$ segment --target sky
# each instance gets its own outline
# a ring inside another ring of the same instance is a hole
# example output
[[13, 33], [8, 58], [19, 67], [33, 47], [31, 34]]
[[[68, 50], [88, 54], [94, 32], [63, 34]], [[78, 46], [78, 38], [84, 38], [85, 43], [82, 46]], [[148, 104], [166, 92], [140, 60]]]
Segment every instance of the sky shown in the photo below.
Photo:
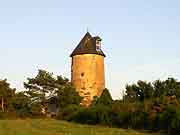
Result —
[[80, 40], [88, 30], [94, 36], [98, 35], [103, 39], [102, 48], [107, 57], [105, 59], [106, 82], [106, 86], [110, 91], [114, 98], [120, 98], [122, 94], [126, 84], [131, 84], [141, 80], [152, 81], [158, 79], [166, 79], [170, 76], [180, 80], [180, 0], [92, 0], [90, 1], [84, 0], [13, 0], [0, 0], [0, 79], [7, 78], [11, 85], [11, 87], [15, 87], [20, 90], [24, 90], [23, 83], [29, 77], [34, 77], [37, 73], [39, 69], [44, 69], [55, 74], [65, 76], [70, 78], [70, 74], [71, 60], [69, 56]]

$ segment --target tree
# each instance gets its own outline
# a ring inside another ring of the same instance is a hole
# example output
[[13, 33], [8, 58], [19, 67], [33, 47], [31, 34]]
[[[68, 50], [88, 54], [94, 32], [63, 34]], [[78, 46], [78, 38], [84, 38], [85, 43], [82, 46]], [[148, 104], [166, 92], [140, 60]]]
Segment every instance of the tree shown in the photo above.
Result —
[[34, 102], [41, 103], [43, 111], [44, 109], [45, 111], [46, 105], [46, 100], [47, 96], [54, 96], [56, 92], [57, 89], [56, 84], [56, 80], [53, 76], [53, 74], [48, 72], [44, 70], [39, 70], [37, 76], [34, 78], [29, 78], [27, 79], [28, 81], [24, 83], [24, 87], [29, 90], [26, 92], [31, 98], [32, 102]]
[[102, 93], [100, 97], [95, 97], [94, 100], [96, 100], [92, 102], [95, 102], [93, 104], [97, 105], [101, 104], [102, 105], [108, 106], [112, 104], [113, 100], [111, 95], [108, 89], [105, 88]]
[[7, 103], [9, 103], [11, 98], [12, 98], [15, 93], [15, 89], [10, 88], [10, 84], [6, 82], [8, 81], [6, 79], [4, 80], [0, 80], [0, 96], [1, 104], [1, 108], [4, 113], [5, 109], [7, 109], [9, 104]]
[[57, 79], [57, 84], [59, 84], [57, 91], [58, 103], [60, 108], [64, 108], [68, 106], [69, 105], [79, 105], [82, 99], [79, 94], [72, 85], [67, 78], [62, 78], [62, 76], [58, 76]]
[[152, 83], [148, 83], [144, 81], [139, 81], [137, 82], [138, 88], [138, 92], [137, 93], [139, 97], [140, 102], [141, 101], [145, 101], [143, 100], [148, 99], [152, 98], [153, 92], [154, 92], [153, 87], [151, 84]]
[[39, 103], [42, 105], [42, 109], [44, 113], [46, 113], [47, 107], [48, 98], [55, 97], [57, 97], [58, 103], [58, 107], [63, 108], [70, 104], [79, 104], [82, 98], [79, 95], [73, 87], [71, 83], [67, 78], [60, 76], [53, 76], [53, 74], [48, 72], [44, 70], [39, 70], [39, 71], [36, 77], [34, 78], [27, 78], [28, 82], [24, 83], [25, 88], [29, 90], [26, 93], [30, 96], [33, 103]]
[[151, 99], [153, 96], [154, 90], [153, 85], [149, 82], [147, 83], [146, 81], [142, 81], [140, 80], [136, 83], [138, 84], [126, 85], [126, 95], [123, 97], [127, 100], [134, 101], [144, 101], [146, 99]]
[[166, 90], [166, 94], [167, 96], [171, 96], [176, 95], [174, 96], [180, 97], [180, 81], [179, 83], [176, 79], [172, 78], [168, 78], [165, 82], [164, 80], [164, 86]]
[[17, 93], [16, 93], [14, 97], [12, 99], [11, 104], [13, 108], [13, 110], [17, 113], [15, 114], [19, 117], [26, 117], [31, 115], [31, 111], [33, 110], [31, 110], [32, 106], [30, 98], [24, 93], [26, 92], [19, 92]]
[[153, 82], [154, 90], [154, 94], [152, 95], [156, 98], [157, 97], [165, 96], [166, 94], [166, 89], [164, 84], [165, 83], [160, 80], [157, 80]]
[[135, 84], [131, 85], [126, 85], [126, 95], [124, 96], [125, 100], [135, 101], [138, 100], [138, 89], [139, 89], [137, 85]]

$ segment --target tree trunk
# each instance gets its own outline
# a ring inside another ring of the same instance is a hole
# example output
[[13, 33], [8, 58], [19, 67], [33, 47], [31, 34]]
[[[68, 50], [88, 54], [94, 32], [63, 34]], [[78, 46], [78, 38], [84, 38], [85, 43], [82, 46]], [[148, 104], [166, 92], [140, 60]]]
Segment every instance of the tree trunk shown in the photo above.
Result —
[[1, 98], [1, 106], [3, 113], [4, 111], [4, 100], [5, 99]]

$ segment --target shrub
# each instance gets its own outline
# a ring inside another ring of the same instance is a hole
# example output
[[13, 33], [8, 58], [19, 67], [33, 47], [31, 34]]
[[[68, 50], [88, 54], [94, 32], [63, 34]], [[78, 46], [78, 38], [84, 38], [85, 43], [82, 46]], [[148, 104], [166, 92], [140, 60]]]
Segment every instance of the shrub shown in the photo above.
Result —
[[98, 123], [95, 110], [90, 108], [84, 108], [80, 109], [72, 119], [73, 121], [84, 124], [93, 124], [91, 125], [96, 124]]
[[74, 116], [77, 112], [79, 109], [80, 111], [80, 107], [77, 105], [69, 105], [65, 108], [63, 108], [63, 109], [59, 111], [57, 118], [58, 119], [64, 120], [71, 121]]
[[179, 133], [180, 133], [180, 111], [177, 111], [172, 120], [170, 127], [169, 132], [171, 135], [175, 135]]
[[161, 129], [167, 131], [169, 133], [171, 129], [171, 124], [173, 120], [176, 115], [176, 107], [172, 105], [168, 105], [165, 109], [160, 116], [160, 120], [159, 118], [160, 124], [161, 126], [160, 127]]
[[107, 106], [103, 105], [95, 105], [97, 106], [90, 108], [95, 111], [92, 112], [95, 112], [97, 120], [96, 120], [98, 124], [107, 125], [112, 125], [112, 121], [110, 115], [111, 117], [111, 108]]

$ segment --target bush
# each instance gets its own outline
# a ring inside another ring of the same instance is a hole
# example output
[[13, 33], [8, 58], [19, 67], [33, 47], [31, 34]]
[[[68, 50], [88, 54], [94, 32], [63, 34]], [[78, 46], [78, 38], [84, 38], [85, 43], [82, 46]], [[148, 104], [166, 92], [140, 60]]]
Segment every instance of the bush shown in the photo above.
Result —
[[74, 116], [72, 120], [79, 123], [86, 124], [98, 124], [107, 125], [111, 125], [112, 121], [111, 123], [110, 110], [110, 108], [103, 105], [96, 105], [98, 106], [94, 106], [89, 108], [81, 108]]
[[80, 107], [77, 105], [68, 105], [67, 107], [62, 109], [63, 110], [60, 110], [58, 114], [57, 119], [71, 121], [74, 116], [77, 112], [79, 109], [80, 111]]
[[92, 124], [93, 125], [99, 123], [97, 121], [96, 114], [95, 110], [88, 108], [84, 108], [80, 109], [72, 119], [73, 121], [84, 124]]
[[22, 109], [16, 110], [16, 113], [17, 117], [22, 118], [31, 117], [30, 111], [26, 111], [28, 110], [25, 108], [20, 108]]
[[146, 112], [141, 111], [137, 111], [135, 112], [131, 112], [129, 116], [130, 117], [129, 120], [129, 127], [136, 129], [142, 129], [143, 127], [143, 129], [147, 127], [148, 119], [147, 121], [147, 116], [148, 116]]
[[112, 125], [112, 121], [110, 115], [111, 117], [111, 108], [107, 106], [103, 105], [97, 105], [97, 106], [90, 108], [95, 111], [92, 111], [96, 113], [96, 116], [97, 120], [96, 120], [98, 124], [107, 125]]
[[113, 112], [111, 113], [111, 117], [112, 125], [118, 127], [128, 128], [129, 126], [129, 113], [127, 112], [120, 111], [122, 112]]
[[176, 134], [180, 133], [180, 111], [177, 111], [173, 118], [170, 126], [169, 133], [172, 135], [178, 135]]

